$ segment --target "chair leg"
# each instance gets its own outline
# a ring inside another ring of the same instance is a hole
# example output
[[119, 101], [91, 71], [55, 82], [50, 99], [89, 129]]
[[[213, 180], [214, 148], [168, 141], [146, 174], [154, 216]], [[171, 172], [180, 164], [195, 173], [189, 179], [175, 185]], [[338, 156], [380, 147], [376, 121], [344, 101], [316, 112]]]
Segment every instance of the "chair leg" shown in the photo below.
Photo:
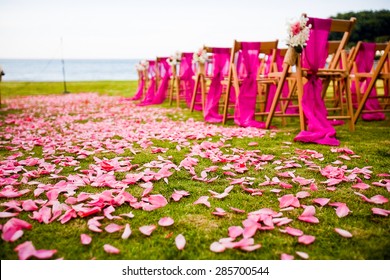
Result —
[[282, 93], [282, 91], [287, 75], [289, 69], [289, 65], [285, 63], [284, 62], [283, 71], [280, 80], [279, 80], [277, 89], [275, 93], [274, 98], [271, 105], [270, 109], [267, 116], [265, 128], [268, 129], [269, 129], [277, 106], [279, 100]]
[[201, 74], [197, 74], [196, 78], [195, 83], [193, 94], [191, 99], [190, 112], [193, 112], [194, 110], [195, 102], [198, 89], [200, 78], [201, 80]]
[[297, 78], [297, 85], [298, 97], [299, 111], [300, 127], [301, 131], [304, 131], [306, 128], [305, 118], [302, 106], [303, 92], [303, 85], [301, 65], [301, 61], [300, 57], [298, 57], [297, 64], [297, 72], [296, 70]]

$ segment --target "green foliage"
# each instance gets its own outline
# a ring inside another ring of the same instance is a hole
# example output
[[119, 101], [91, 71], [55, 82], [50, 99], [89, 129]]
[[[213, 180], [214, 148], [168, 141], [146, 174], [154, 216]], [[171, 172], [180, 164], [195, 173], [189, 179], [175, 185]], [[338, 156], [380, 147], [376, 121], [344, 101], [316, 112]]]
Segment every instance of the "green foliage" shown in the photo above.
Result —
[[[356, 24], [352, 32], [349, 42], [350, 45], [355, 45], [359, 41], [375, 42], [379, 43], [386, 42], [390, 40], [390, 10], [380, 10], [378, 11], [365, 11], [357, 12], [339, 13], [335, 16], [330, 17], [332, 18], [339, 19], [345, 19], [349, 20], [351, 17], [355, 17], [357, 20]], [[330, 34], [330, 40], [341, 40], [341, 34]]]

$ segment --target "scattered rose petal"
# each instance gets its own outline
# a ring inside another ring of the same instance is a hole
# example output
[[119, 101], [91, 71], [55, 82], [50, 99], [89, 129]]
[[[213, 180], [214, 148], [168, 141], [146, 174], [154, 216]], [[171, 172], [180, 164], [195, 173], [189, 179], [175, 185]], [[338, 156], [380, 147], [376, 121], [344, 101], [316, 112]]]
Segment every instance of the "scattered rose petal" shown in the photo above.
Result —
[[144, 234], [145, 235], [150, 236], [152, 233], [157, 227], [154, 225], [149, 225], [145, 226], [142, 226], [139, 228], [140, 232]]
[[175, 241], [176, 246], [178, 249], [179, 250], [183, 250], [186, 244], [186, 241], [183, 235], [181, 234], [180, 234], [176, 236]]
[[225, 251], [226, 247], [222, 244], [218, 242], [213, 242], [210, 246], [210, 250], [213, 252], [220, 253]]
[[336, 232], [343, 237], [347, 238], [351, 238], [352, 236], [352, 234], [346, 230], [338, 228], [335, 228], [335, 232]]
[[80, 237], [81, 243], [84, 245], [89, 245], [91, 243], [92, 239], [89, 235], [85, 234], [81, 234]]
[[128, 239], [130, 236], [132, 232], [129, 224], [126, 224], [125, 227], [124, 231], [121, 237], [123, 239]]
[[168, 217], [164, 217], [160, 219], [158, 223], [160, 226], [164, 226], [165, 227], [170, 226], [174, 224], [174, 220], [172, 218]]
[[306, 245], [312, 244], [315, 240], [315, 237], [310, 235], [303, 235], [298, 238], [298, 242]]
[[105, 244], [103, 247], [105, 252], [109, 254], [119, 254], [120, 252], [120, 250], [113, 246], [108, 244]]

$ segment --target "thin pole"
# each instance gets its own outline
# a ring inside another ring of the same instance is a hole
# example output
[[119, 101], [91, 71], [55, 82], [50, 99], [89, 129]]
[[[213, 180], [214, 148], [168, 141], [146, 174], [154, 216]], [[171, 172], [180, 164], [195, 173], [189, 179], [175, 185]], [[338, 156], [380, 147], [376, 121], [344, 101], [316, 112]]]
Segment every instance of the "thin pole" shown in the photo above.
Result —
[[61, 56], [62, 68], [63, 78], [64, 92], [63, 91], [64, 94], [71, 93], [67, 91], [66, 80], [65, 66], [65, 62], [63, 56], [63, 40], [61, 36]]

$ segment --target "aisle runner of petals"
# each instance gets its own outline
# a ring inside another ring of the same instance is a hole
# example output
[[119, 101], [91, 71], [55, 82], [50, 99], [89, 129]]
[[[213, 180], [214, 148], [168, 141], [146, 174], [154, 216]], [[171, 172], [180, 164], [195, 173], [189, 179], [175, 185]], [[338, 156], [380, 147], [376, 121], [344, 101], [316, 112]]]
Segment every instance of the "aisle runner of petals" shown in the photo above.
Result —
[[[193, 206], [210, 208], [210, 214], [224, 218], [228, 213], [245, 214], [241, 225], [232, 225], [226, 229], [226, 236], [210, 244], [210, 250], [217, 253], [230, 249], [253, 251], [263, 246], [255, 243], [254, 237], [257, 232], [275, 230], [294, 237], [301, 244], [309, 245], [316, 241], [316, 237], [293, 227], [293, 219], [286, 217], [284, 213], [301, 208], [296, 219], [308, 223], [317, 224], [322, 222], [315, 216], [317, 207], [332, 207], [339, 218], [347, 217], [351, 212], [346, 201], [332, 201], [331, 194], [341, 183], [348, 182], [362, 202], [373, 204], [372, 215], [389, 216], [390, 212], [380, 206], [388, 203], [388, 198], [378, 194], [368, 198], [363, 194], [366, 189], [380, 187], [390, 192], [390, 175], [386, 173], [378, 174], [382, 179], [369, 185], [362, 180], [373, 178], [373, 172], [369, 166], [349, 169], [343, 163], [360, 157], [348, 148], [330, 148], [332, 152], [337, 153], [339, 159], [322, 167], [326, 161], [323, 155], [313, 150], [296, 150], [289, 159], [264, 154], [259, 150], [235, 148], [226, 142], [231, 139], [248, 137], [254, 139], [247, 147], [261, 147], [261, 137], [276, 133], [252, 128], [226, 127], [216, 126], [190, 120], [184, 121], [173, 121], [168, 115], [180, 116], [180, 111], [169, 109], [138, 107], [121, 98], [87, 94], [35, 97], [12, 99], [7, 101], [8, 114], [0, 122], [0, 149], [7, 149], [11, 155], [0, 161], [0, 222], [1, 238], [6, 242], [15, 242], [15, 249], [20, 259], [37, 258], [43, 259], [56, 257], [57, 249], [36, 249], [31, 240], [18, 244], [18, 240], [26, 231], [34, 229], [30, 221], [17, 218], [21, 212], [29, 212], [29, 219], [42, 223], [60, 223], [65, 225], [72, 219], [87, 219], [88, 229], [93, 232], [120, 232], [123, 239], [131, 238], [132, 232], [136, 230], [149, 237], [157, 227], [170, 227], [176, 222], [170, 217], [161, 217], [157, 224], [146, 224], [137, 229], [131, 228], [131, 224], [119, 225], [114, 220], [135, 217], [134, 213], [115, 215], [117, 208], [127, 204], [140, 211], [153, 211], [173, 202], [179, 208], [181, 200], [192, 199]], [[252, 196], [278, 196], [279, 209], [261, 208], [247, 213], [233, 205], [228, 210], [213, 206], [216, 200], [226, 199], [233, 190]], [[176, 188], [169, 198], [153, 191], [154, 182], [162, 180], [169, 185], [169, 177], [179, 171], [186, 171], [193, 180], [204, 182], [205, 190], [201, 197], [192, 197], [189, 191]], [[154, 146], [154, 139], [173, 143], [178, 151], [189, 149], [189, 153], [182, 158], [179, 165], [175, 164], [171, 156], [164, 156], [168, 149]], [[256, 187], [253, 178], [244, 176], [249, 169], [262, 170], [271, 164], [279, 176], [271, 178], [267, 177]], [[132, 157], [120, 156], [127, 151], [134, 155], [147, 149], [158, 158], [142, 165], [132, 163]], [[212, 183], [220, 178], [213, 174], [220, 169], [231, 182], [221, 194], [213, 190]], [[297, 176], [294, 171], [301, 168], [309, 169], [322, 175], [323, 181]], [[174, 236], [177, 249], [184, 250], [187, 242], [184, 232]], [[208, 160], [211, 165], [199, 173], [195, 171], [200, 159]], [[353, 238], [352, 234], [343, 228], [333, 228], [342, 238]], [[102, 249], [109, 254], [120, 254], [120, 250], [106, 243]], [[93, 241], [87, 232], [80, 235], [80, 244], [87, 245]], [[326, 187], [330, 197], [315, 197], [319, 187]], [[143, 189], [142, 194], [139, 198], [130, 192], [137, 185]], [[94, 163], [82, 168], [82, 163], [85, 158], [93, 158]], [[85, 185], [97, 188], [94, 193], [83, 192]], [[32, 150], [37, 147], [42, 147], [42, 156], [37, 157]], [[312, 205], [303, 205], [301, 199], [311, 197]], [[63, 176], [63, 168], [73, 168], [71, 175]], [[283, 253], [280, 259], [293, 259], [294, 255]], [[295, 252], [301, 258], [306, 259], [310, 256], [304, 252]], [[117, 156], [109, 159], [103, 156], [108, 153], [113, 153]], [[218, 142], [210, 142], [210, 137], [220, 137]], [[23, 199], [32, 192], [35, 199]], [[101, 222], [109, 220], [108, 225], [103, 228]], [[118, 180], [118, 174], [125, 174], [124, 179]]]

